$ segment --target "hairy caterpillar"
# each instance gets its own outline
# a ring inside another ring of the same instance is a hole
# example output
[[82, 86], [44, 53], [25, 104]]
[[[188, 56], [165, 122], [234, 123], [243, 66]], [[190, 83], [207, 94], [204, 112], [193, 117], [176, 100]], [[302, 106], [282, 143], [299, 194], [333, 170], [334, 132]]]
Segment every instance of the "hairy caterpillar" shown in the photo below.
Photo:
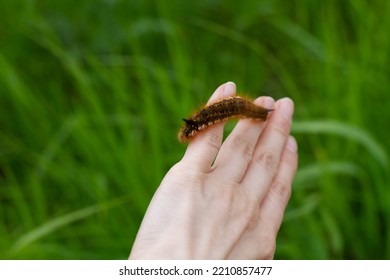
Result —
[[260, 119], [264, 121], [267, 119], [268, 113], [273, 109], [267, 109], [256, 105], [247, 99], [239, 96], [232, 97], [228, 97], [217, 101], [216, 102], [201, 109], [188, 119], [182, 119], [185, 122], [178, 135], [179, 141], [183, 143], [188, 141], [200, 131], [205, 129], [214, 124], [233, 118], [243, 118]]

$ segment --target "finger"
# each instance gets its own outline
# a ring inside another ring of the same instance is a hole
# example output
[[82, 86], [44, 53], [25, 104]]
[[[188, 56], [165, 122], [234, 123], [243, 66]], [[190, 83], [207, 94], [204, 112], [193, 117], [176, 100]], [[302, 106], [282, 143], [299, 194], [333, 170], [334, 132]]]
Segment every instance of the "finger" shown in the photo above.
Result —
[[[185, 154], [183, 160], [190, 160], [191, 162], [196, 164], [199, 168], [205, 172], [209, 172], [212, 164], [220, 148], [222, 141], [223, 135], [223, 131], [224, 123], [220, 123], [212, 126], [207, 129], [207, 130], [199, 132], [190, 142], [188, 146]], [[227, 82], [219, 87], [213, 94], [210, 98], [207, 104], [208, 105], [212, 104], [218, 100], [226, 97], [236, 95], [236, 85], [232, 82]]]
[[249, 165], [246, 173], [243, 178], [242, 183], [246, 193], [247, 193], [259, 201], [261, 201], [275, 177], [278, 171], [281, 156], [288, 138], [291, 126], [292, 115], [294, 110], [294, 106], [292, 100], [288, 98], [279, 99], [275, 104], [275, 110], [270, 117], [262, 134], [256, 146], [253, 158]]
[[[240, 182], [247, 169], [248, 165], [252, 158], [257, 143], [261, 133], [265, 126], [265, 122], [260, 120], [254, 120], [246, 119], [239, 121], [234, 129], [224, 142], [220, 150], [213, 166], [214, 172], [223, 172], [224, 178], [228, 177], [228, 179], [236, 182]], [[274, 100], [270, 97], [259, 97], [253, 102], [257, 105], [270, 109], [274, 107]]]
[[282, 157], [278, 174], [274, 180], [269, 191], [260, 205], [260, 220], [268, 224], [267, 228], [272, 229], [272, 235], [276, 235], [280, 228], [286, 207], [290, 198], [293, 179], [297, 169], [298, 163], [297, 144], [295, 139], [291, 136], [290, 136], [286, 144]]
[[295, 139], [290, 136], [284, 149], [280, 165], [280, 170], [271, 187], [258, 209], [249, 225], [245, 233], [227, 258], [231, 259], [272, 259], [275, 251], [275, 240], [283, 218], [284, 212], [290, 196], [292, 182], [298, 165], [297, 146]]

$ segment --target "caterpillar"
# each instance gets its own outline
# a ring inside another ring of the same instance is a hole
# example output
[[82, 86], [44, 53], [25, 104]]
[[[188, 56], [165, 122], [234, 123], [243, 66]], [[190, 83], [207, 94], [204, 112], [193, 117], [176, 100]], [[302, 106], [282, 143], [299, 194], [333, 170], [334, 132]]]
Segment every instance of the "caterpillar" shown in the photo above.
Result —
[[187, 119], [183, 119], [184, 123], [178, 135], [178, 138], [181, 143], [185, 143], [195, 136], [198, 132], [203, 130], [214, 124], [233, 118], [244, 118], [259, 119], [265, 121], [267, 118], [269, 112], [274, 109], [267, 109], [256, 105], [251, 101], [245, 98], [238, 96], [233, 97], [229, 97], [219, 100], [212, 104], [204, 107]]

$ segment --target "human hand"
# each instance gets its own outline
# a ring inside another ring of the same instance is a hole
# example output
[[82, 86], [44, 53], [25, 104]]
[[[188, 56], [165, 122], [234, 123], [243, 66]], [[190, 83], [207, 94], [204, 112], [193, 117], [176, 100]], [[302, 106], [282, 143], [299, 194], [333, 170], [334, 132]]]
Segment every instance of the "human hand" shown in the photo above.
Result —
[[[276, 237], [283, 218], [285, 208], [290, 197], [292, 181], [297, 168], [297, 144], [293, 137], [289, 136], [294, 104], [288, 97], [275, 101], [269, 97], [260, 97], [254, 101], [257, 105], [275, 109], [269, 116], [266, 122], [246, 119], [240, 120], [234, 129], [222, 144], [224, 123], [217, 124], [200, 133], [192, 139], [183, 158], [169, 170], [155, 194], [148, 208], [131, 251], [130, 259], [272, 259], [275, 251]], [[235, 83], [229, 82], [220, 86], [211, 97], [208, 104], [225, 97], [236, 95]]]

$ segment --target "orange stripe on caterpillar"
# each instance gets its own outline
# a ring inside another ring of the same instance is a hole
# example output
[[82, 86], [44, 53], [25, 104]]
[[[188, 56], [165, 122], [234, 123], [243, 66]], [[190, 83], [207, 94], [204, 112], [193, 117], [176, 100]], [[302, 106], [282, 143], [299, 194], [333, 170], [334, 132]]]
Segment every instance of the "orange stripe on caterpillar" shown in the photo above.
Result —
[[205, 129], [214, 124], [233, 118], [244, 118], [259, 119], [265, 121], [267, 118], [269, 112], [274, 109], [267, 109], [256, 105], [248, 99], [238, 96], [233, 97], [229, 97], [219, 100], [212, 104], [204, 107], [197, 112], [188, 119], [183, 119], [184, 124], [179, 133], [178, 137], [180, 142], [184, 143], [188, 141], [200, 131]]

